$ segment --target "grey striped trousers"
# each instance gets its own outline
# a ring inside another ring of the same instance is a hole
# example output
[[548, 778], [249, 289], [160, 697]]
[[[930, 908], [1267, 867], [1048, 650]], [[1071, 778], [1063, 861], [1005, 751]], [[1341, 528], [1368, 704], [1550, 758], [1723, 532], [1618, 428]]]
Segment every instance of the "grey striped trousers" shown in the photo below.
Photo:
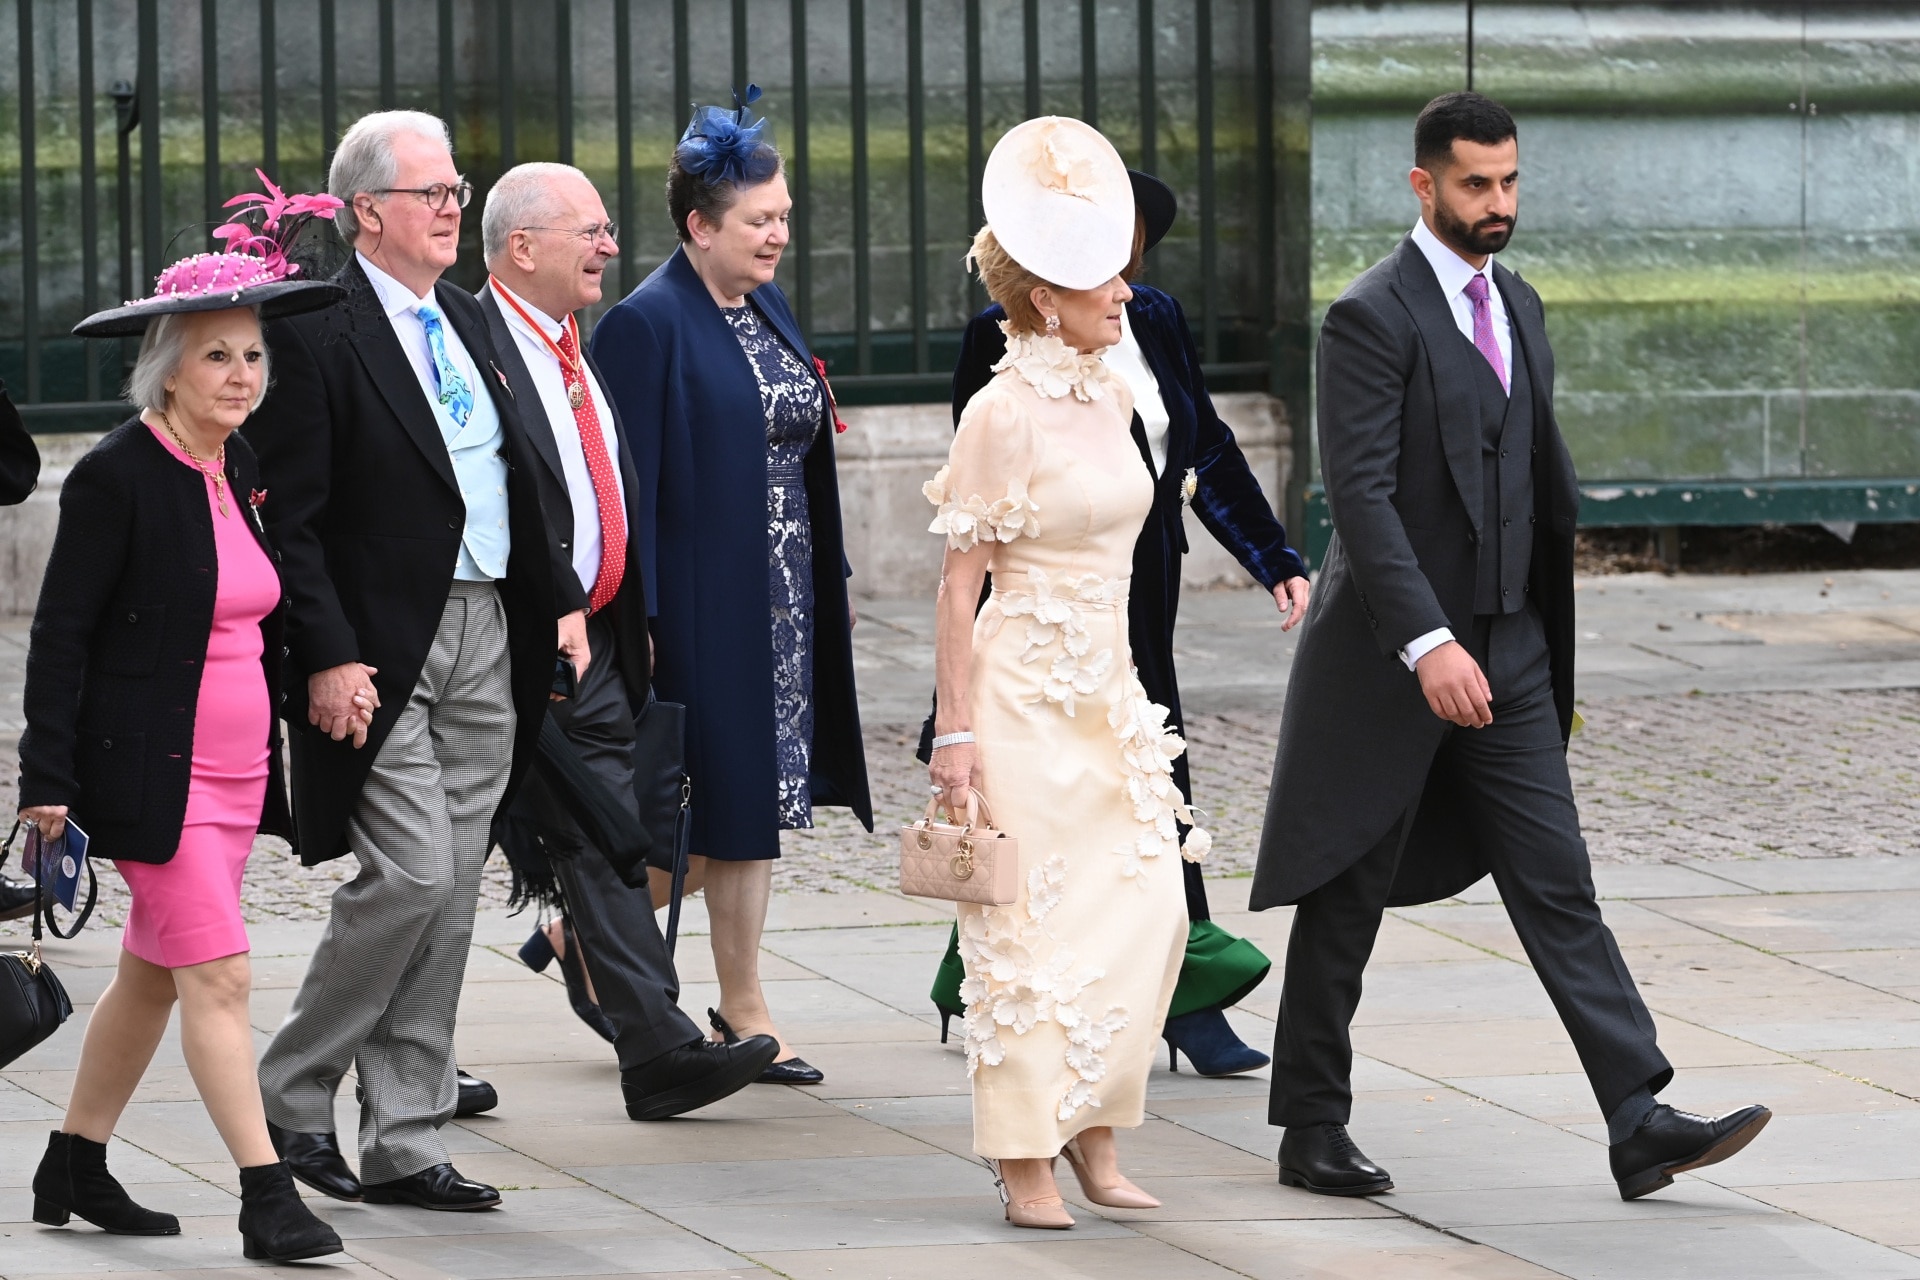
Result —
[[456, 1096], [452, 1037], [492, 820], [507, 783], [514, 731], [504, 608], [494, 584], [455, 581], [425, 665], [358, 798], [347, 832], [361, 870], [333, 893], [330, 919], [289, 1014], [261, 1061], [260, 1078], [268, 1120], [297, 1133], [333, 1132], [333, 1096], [351, 1064], [365, 1092], [359, 1138], [361, 1179], [377, 1184], [449, 1161], [438, 1130], [452, 1116]]

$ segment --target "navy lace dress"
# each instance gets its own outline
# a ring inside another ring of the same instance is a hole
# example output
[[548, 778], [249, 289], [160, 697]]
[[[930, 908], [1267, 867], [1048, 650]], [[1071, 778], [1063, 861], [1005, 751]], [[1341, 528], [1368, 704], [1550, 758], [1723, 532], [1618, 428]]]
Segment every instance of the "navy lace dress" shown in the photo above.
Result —
[[813, 826], [809, 784], [813, 730], [812, 688], [814, 599], [810, 521], [802, 465], [822, 422], [822, 393], [813, 372], [749, 304], [721, 309], [755, 372], [766, 421], [768, 493], [768, 554], [775, 697], [775, 733], [779, 818], [782, 829], [807, 829]]

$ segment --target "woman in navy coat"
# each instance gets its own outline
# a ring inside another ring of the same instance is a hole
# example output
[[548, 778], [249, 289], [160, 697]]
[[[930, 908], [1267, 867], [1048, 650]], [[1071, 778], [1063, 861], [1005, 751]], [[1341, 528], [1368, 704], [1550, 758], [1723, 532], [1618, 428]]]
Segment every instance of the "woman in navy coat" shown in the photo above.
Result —
[[[1134, 386], [1137, 407], [1132, 434], [1155, 481], [1155, 506], [1136, 545], [1129, 601], [1129, 640], [1140, 680], [1150, 699], [1170, 709], [1169, 725], [1179, 731], [1183, 723], [1172, 650], [1183, 555], [1188, 549], [1182, 512], [1190, 502], [1208, 530], [1275, 599], [1290, 629], [1304, 617], [1308, 596], [1307, 572], [1227, 426], [1217, 415], [1202, 377], [1200, 359], [1180, 303], [1164, 292], [1133, 282], [1144, 255], [1169, 230], [1178, 207], [1169, 187], [1148, 175], [1131, 170], [1137, 214], [1135, 257], [1125, 273], [1134, 295], [1126, 306], [1127, 336], [1105, 359]], [[1232, 936], [1211, 921], [1200, 865], [1183, 862], [1190, 926], [1188, 950], [1165, 1030], [1173, 1061], [1183, 1051], [1203, 1075], [1233, 1074], [1266, 1065], [1267, 1057], [1239, 1041], [1223, 1014], [1262, 981], [1271, 963], [1252, 943]], [[997, 303], [970, 321], [954, 376], [952, 405], [955, 422], [1006, 351]], [[951, 945], [934, 984], [933, 998], [944, 1014], [958, 1012], [959, 959]], [[1174, 781], [1184, 795], [1193, 796], [1185, 753], [1174, 760]]]
[[[620, 415], [640, 487], [634, 536], [649, 587], [658, 697], [688, 707], [687, 763], [694, 790], [689, 888], [705, 887], [721, 996], [709, 1019], [722, 1038], [777, 1032], [761, 990], [757, 962], [780, 830], [811, 827], [813, 805], [849, 806], [871, 831], [872, 815], [853, 676], [850, 608], [834, 458], [832, 402], [824, 380], [773, 277], [784, 247], [791, 204], [778, 155], [742, 105], [737, 112], [698, 110], [669, 164], [668, 205], [682, 243], [673, 256], [599, 322], [590, 349]], [[762, 1081], [815, 1084], [823, 1077], [784, 1044]]]

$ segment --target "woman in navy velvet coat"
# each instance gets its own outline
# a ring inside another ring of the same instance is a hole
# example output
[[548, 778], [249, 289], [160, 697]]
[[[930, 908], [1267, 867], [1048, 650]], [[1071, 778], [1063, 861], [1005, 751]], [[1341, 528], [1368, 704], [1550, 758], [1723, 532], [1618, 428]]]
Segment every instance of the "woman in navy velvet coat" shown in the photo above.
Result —
[[[871, 831], [872, 814], [854, 684], [849, 597], [834, 457], [832, 403], [783, 293], [771, 281], [787, 236], [788, 195], [778, 155], [745, 116], [698, 112], [669, 169], [669, 203], [682, 243], [673, 255], [599, 322], [589, 347], [619, 413], [639, 482], [635, 538], [650, 596], [658, 697], [688, 708], [687, 764], [693, 787], [690, 888], [705, 887], [722, 997], [711, 1021], [721, 1035], [778, 1034], [761, 991], [756, 959], [782, 827], [810, 826], [812, 805], [849, 806]], [[811, 1084], [822, 1077], [784, 1046], [763, 1080]], [[720, 161], [689, 146], [703, 128], [722, 138]]]
[[[1181, 731], [1183, 721], [1172, 651], [1183, 556], [1187, 551], [1183, 494], [1189, 473], [1193, 478], [1192, 507], [1206, 528], [1276, 600], [1292, 628], [1305, 614], [1308, 573], [1228, 427], [1219, 417], [1205, 387], [1199, 356], [1180, 304], [1167, 293], [1133, 282], [1133, 299], [1125, 306], [1129, 327], [1157, 387], [1168, 421], [1163, 448], [1164, 466], [1157, 466], [1140, 415], [1132, 422], [1135, 441], [1155, 481], [1155, 504], [1136, 546], [1129, 598], [1129, 640], [1140, 680], [1150, 699], [1170, 709], [1169, 726]], [[1188, 953], [1167, 1023], [1167, 1040], [1206, 1074], [1231, 1074], [1265, 1065], [1267, 1058], [1238, 1041], [1221, 1012], [1253, 990], [1271, 965], [1255, 947], [1212, 924], [1199, 864], [1183, 863], [1191, 930]], [[967, 401], [992, 378], [992, 368], [1006, 352], [997, 303], [970, 321], [954, 375], [952, 405], [956, 425]], [[1175, 215], [1171, 189], [1148, 175], [1131, 171], [1139, 220], [1135, 260], [1126, 273], [1131, 283], [1143, 254], [1164, 235]], [[951, 949], [934, 989], [934, 1002], [945, 1010], [957, 1009], [958, 954]], [[1183, 795], [1192, 796], [1187, 753], [1174, 760], [1174, 778]]]

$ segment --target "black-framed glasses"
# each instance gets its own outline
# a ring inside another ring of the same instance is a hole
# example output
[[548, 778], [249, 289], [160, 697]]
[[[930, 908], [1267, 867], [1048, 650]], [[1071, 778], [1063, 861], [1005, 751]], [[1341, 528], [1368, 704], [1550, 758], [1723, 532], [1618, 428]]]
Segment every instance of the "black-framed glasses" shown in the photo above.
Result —
[[435, 183], [423, 188], [392, 188], [380, 189], [371, 193], [376, 195], [413, 194], [421, 196], [434, 211], [442, 210], [451, 196], [456, 202], [456, 207], [464, 209], [469, 204], [473, 190], [470, 181], [462, 180], [456, 184]]
[[618, 244], [618, 223], [610, 218], [608, 221], [583, 228], [571, 228], [547, 226], [524, 226], [515, 229], [527, 231], [549, 231], [574, 236], [582, 239], [590, 246], [596, 243], [602, 235]]

